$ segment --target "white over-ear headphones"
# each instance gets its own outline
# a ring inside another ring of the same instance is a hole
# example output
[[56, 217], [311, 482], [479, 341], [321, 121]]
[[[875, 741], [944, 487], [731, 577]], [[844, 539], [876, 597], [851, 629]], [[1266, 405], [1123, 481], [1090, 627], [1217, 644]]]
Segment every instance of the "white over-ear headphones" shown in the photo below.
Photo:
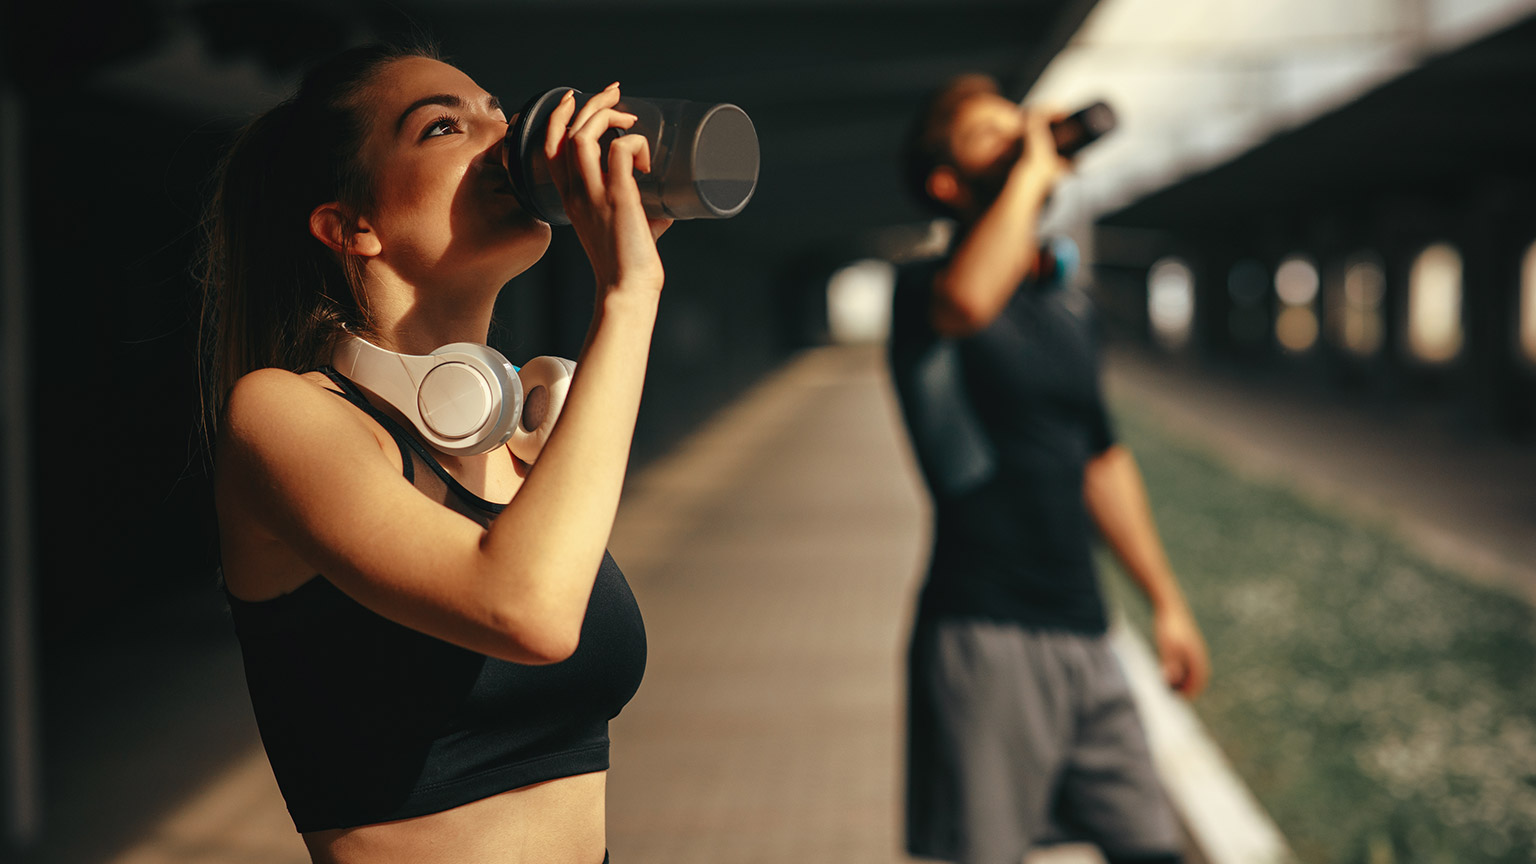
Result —
[[338, 346], [331, 361], [337, 371], [380, 397], [403, 413], [434, 448], [453, 455], [473, 455], [488, 452], [510, 441], [511, 451], [524, 462], [535, 462], [563, 407], [576, 365], [572, 360], [548, 356], [537, 357], [521, 368], [513, 366], [502, 354], [483, 344], [466, 342], [447, 344], [424, 356], [391, 352], [351, 335]]

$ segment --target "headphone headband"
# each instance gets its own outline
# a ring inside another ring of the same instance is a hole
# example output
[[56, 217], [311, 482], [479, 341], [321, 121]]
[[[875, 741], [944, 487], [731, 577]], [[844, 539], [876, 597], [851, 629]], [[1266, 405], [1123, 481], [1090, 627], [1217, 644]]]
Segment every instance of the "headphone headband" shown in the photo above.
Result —
[[342, 341], [333, 355], [333, 367], [398, 409], [434, 448], [453, 455], [472, 455], [491, 451], [507, 442], [516, 428], [523, 401], [523, 387], [514, 367], [498, 351], [477, 343], [450, 343], [425, 356], [391, 352], [354, 335]]

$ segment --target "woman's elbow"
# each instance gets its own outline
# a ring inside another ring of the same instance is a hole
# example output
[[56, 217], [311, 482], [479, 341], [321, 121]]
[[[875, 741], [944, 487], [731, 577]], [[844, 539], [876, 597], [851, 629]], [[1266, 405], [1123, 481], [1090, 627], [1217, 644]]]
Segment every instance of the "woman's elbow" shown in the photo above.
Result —
[[561, 662], [571, 657], [577, 649], [580, 639], [581, 619], [569, 620], [572, 616], [550, 612], [534, 612], [521, 603], [519, 608], [498, 611], [493, 618], [493, 626], [500, 649], [493, 653], [499, 658], [527, 665], [548, 665]]
[[579, 642], [579, 634], [571, 637], [556, 637], [541, 641], [528, 649], [528, 659], [523, 662], [527, 665], [551, 665], [562, 662], [573, 656], [577, 649]]

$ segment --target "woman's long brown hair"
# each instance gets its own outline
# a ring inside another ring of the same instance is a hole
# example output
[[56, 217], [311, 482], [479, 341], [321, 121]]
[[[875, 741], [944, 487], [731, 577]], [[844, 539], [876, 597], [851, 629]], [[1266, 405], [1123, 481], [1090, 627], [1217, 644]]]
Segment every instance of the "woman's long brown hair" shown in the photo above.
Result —
[[241, 376], [268, 366], [303, 373], [329, 357], [343, 330], [364, 334], [372, 332], [362, 286], [362, 266], [357, 256], [338, 254], [311, 235], [308, 220], [315, 206], [335, 200], [354, 217], [371, 206], [373, 180], [360, 154], [372, 106], [366, 88], [389, 63], [409, 57], [439, 57], [430, 45], [369, 44], [341, 52], [308, 72], [295, 95], [251, 122], [237, 137], [217, 169], [215, 189], [204, 221], [205, 235], [199, 277], [204, 291], [198, 341], [204, 436], [210, 447], [229, 392]]

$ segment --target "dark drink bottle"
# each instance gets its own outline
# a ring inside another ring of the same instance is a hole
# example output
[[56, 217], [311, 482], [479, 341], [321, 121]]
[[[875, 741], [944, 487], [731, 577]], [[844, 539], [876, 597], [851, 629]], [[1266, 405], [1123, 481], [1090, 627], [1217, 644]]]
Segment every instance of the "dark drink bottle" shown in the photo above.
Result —
[[[755, 191], [759, 166], [759, 143], [751, 119], [736, 105], [702, 103], [683, 100], [624, 97], [614, 108], [636, 115], [638, 119], [629, 130], [611, 130], [610, 136], [643, 134], [649, 142], [652, 172], [635, 175], [647, 215], [677, 219], [728, 218], [741, 212]], [[530, 98], [509, 126], [503, 149], [503, 162], [517, 198], [525, 211], [553, 225], [571, 224], [550, 173], [543, 147], [549, 118], [569, 87], [556, 87]], [[574, 91], [577, 111], [591, 98], [591, 94]]]
[[1106, 103], [1099, 101], [1050, 124], [1058, 152], [1065, 157], [1071, 157], [1113, 129], [1116, 124], [1115, 114]]

